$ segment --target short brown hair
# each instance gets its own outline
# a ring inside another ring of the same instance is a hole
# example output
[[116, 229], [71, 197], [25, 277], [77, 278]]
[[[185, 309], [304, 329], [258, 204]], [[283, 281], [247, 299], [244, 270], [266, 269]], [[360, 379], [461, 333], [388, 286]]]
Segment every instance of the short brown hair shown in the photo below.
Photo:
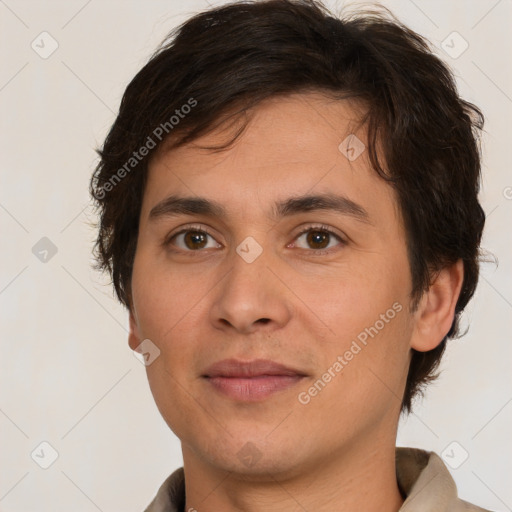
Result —
[[413, 398], [434, 378], [448, 339], [457, 335], [460, 314], [474, 293], [478, 279], [479, 248], [485, 217], [477, 197], [480, 184], [480, 156], [479, 139], [484, 120], [479, 108], [459, 97], [453, 76], [447, 67], [431, 50], [427, 41], [394, 18], [386, 9], [365, 11], [343, 18], [332, 15], [323, 4], [314, 0], [267, 0], [235, 2], [197, 14], [172, 32], [129, 84], [123, 96], [118, 115], [99, 153], [100, 161], [91, 179], [90, 191], [100, 214], [99, 232], [94, 249], [98, 269], [109, 270], [118, 299], [131, 309], [131, 276], [136, 247], [140, 212], [146, 181], [149, 158], [134, 158], [140, 147], [159, 147], [165, 142], [177, 147], [213, 130], [227, 112], [242, 113], [267, 98], [278, 95], [314, 91], [325, 92], [334, 97], [359, 99], [367, 106], [364, 122], [368, 125], [368, 148], [370, 160], [377, 173], [395, 188], [405, 227], [412, 280], [411, 300], [414, 306], [436, 272], [462, 258], [464, 265], [464, 278], [451, 330], [436, 348], [427, 352], [413, 352], [401, 411], [411, 412]]

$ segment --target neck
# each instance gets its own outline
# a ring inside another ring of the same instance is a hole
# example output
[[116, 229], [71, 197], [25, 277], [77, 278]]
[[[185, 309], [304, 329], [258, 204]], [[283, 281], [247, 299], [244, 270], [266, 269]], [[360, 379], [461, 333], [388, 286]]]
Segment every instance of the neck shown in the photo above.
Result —
[[364, 512], [397, 512], [404, 501], [397, 485], [394, 443], [385, 449], [381, 446], [366, 447], [356, 446], [339, 454], [333, 454], [329, 461], [321, 460], [306, 465], [287, 474], [273, 474], [269, 472], [248, 475], [230, 471], [224, 471], [205, 463], [184, 446], [183, 448], [186, 494], [186, 510], [196, 510], [202, 512], [238, 512], [242, 510], [246, 512], [259, 512], [278, 509], [282, 512], [301, 510], [313, 510], [321, 512], [366, 510]]

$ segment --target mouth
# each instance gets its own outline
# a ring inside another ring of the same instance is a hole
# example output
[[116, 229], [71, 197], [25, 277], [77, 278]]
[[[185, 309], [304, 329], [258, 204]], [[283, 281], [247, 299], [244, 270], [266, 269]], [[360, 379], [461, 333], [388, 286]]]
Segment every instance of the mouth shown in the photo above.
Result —
[[289, 389], [297, 384], [308, 375], [303, 372], [269, 360], [255, 360], [246, 362], [233, 359], [227, 359], [214, 364], [202, 376], [215, 391], [236, 401], [249, 402], [262, 401], [275, 393]]

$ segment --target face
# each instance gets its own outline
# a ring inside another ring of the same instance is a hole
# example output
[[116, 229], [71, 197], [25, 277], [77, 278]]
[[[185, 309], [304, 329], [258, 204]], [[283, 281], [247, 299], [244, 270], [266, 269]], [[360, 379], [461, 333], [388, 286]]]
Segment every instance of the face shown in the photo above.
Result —
[[394, 192], [369, 166], [364, 128], [358, 126], [358, 114], [351, 103], [309, 93], [267, 100], [256, 108], [247, 129], [231, 148], [217, 153], [199, 147], [225, 142], [227, 133], [214, 132], [190, 144], [158, 155], [151, 162], [140, 218], [140, 228], [132, 278], [133, 310], [131, 314], [130, 346], [133, 350], [146, 338], [160, 350], [159, 356], [146, 367], [151, 390], [163, 418], [182, 442], [184, 458], [229, 471], [255, 474], [275, 471], [290, 474], [362, 449], [371, 450], [394, 436], [409, 363], [413, 315], [409, 310], [411, 282], [404, 230]]

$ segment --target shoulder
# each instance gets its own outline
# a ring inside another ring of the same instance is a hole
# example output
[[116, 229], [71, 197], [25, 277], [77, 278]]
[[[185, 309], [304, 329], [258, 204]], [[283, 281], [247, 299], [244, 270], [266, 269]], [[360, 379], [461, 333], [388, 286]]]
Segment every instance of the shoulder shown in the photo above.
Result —
[[488, 510], [469, 503], [459, 498], [455, 483], [447, 467], [442, 460], [436, 453], [418, 449], [396, 447], [396, 469], [398, 485], [406, 498], [399, 512], [484, 512], [492, 512]]

